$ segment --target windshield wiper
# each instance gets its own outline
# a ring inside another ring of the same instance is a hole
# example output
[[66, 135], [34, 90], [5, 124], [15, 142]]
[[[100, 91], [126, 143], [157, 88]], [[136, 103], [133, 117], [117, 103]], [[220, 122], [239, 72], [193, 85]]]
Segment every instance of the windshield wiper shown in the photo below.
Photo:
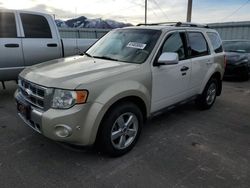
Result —
[[102, 59], [115, 61], [119, 61], [120, 60], [116, 59], [106, 56], [93, 56], [94, 58], [98, 58]]
[[82, 56], [85, 55], [88, 57], [92, 58], [95, 64], [95, 60], [93, 56], [86, 52], [83, 52], [79, 54]]
[[245, 50], [228, 50], [228, 52], [233, 52], [242, 53], [246, 53]]
[[83, 55], [89, 56], [87, 57], [95, 58], [93, 56], [86, 52], [82, 52], [78, 55], [84, 56]]

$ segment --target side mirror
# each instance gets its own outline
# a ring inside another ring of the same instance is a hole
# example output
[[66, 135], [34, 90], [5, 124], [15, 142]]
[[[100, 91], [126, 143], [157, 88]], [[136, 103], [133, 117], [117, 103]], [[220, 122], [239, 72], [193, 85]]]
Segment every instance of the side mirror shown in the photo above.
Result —
[[156, 65], [171, 65], [178, 64], [179, 60], [178, 54], [177, 53], [169, 52], [165, 52], [161, 54], [158, 60]]

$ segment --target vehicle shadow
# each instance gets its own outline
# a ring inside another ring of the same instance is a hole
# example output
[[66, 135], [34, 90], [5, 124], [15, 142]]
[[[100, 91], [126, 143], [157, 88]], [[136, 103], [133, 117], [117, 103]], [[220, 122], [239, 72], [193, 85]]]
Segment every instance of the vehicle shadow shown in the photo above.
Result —
[[231, 76], [233, 77], [225, 77], [224, 76], [223, 81], [232, 82], [245, 82], [249, 80], [243, 80], [239, 77], [235, 76], [236, 77]]

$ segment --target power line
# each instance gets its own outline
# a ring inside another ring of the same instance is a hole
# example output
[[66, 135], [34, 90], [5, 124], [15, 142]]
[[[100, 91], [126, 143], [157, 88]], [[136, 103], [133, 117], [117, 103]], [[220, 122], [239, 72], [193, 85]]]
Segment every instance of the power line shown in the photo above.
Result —
[[146, 6], [144, 4], [133, 2], [135, 1], [128, 1], [131, 3], [138, 6], [142, 7]]
[[247, 0], [246, 2], [234, 11], [230, 14], [222, 19], [223, 20], [227, 19], [232, 16], [236, 13], [242, 8], [246, 6], [250, 1], [250, 0]]
[[[156, 1], [158, 0], [153, 0], [154, 4], [159, 8], [162, 13], [166, 16], [167, 20], [169, 20], [168, 16], [163, 10], [160, 6], [158, 2]], [[250, 1], [250, 0], [249, 0], [249, 1]]]

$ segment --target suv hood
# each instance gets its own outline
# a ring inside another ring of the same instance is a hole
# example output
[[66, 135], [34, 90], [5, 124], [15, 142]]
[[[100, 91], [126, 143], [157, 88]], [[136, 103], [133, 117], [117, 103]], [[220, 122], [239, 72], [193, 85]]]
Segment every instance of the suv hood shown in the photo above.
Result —
[[99, 80], [118, 74], [132, 70], [139, 66], [138, 64], [133, 64], [121, 62], [106, 60], [99, 59], [95, 58], [95, 59], [89, 57], [83, 56], [76, 56], [72, 57], [54, 60], [43, 63], [27, 68], [19, 74], [21, 77], [31, 82], [47, 87], [51, 87], [67, 89], [74, 89], [81, 84], [88, 84], [95, 81]]

